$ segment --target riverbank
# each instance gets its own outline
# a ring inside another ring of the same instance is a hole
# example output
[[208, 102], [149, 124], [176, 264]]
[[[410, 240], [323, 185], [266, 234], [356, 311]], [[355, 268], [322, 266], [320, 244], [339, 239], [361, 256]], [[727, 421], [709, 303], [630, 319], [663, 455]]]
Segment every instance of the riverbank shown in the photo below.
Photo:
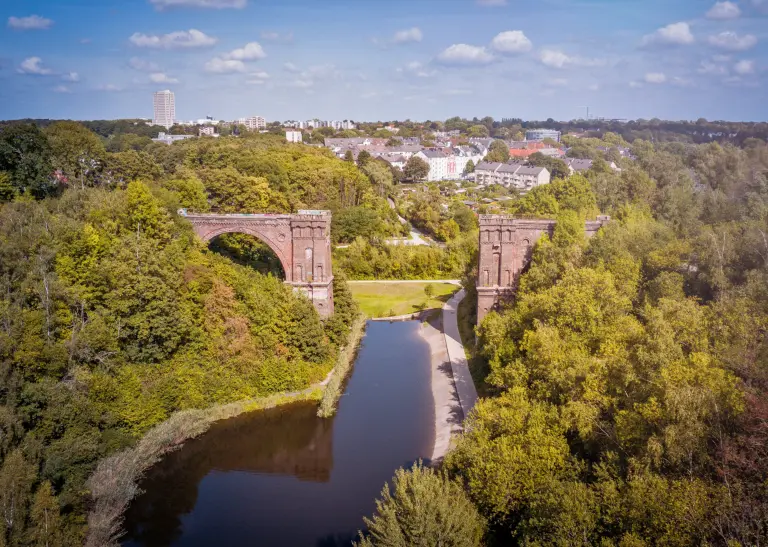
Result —
[[182, 447], [184, 443], [207, 432], [214, 423], [236, 417], [247, 412], [270, 409], [282, 405], [303, 401], [315, 401], [319, 403], [319, 412], [324, 408], [333, 415], [344, 381], [353, 363], [358, 346], [365, 330], [366, 319], [362, 314], [353, 322], [347, 345], [341, 350], [336, 365], [323, 381], [298, 392], [276, 394], [262, 398], [206, 408], [176, 412], [167, 420], [154, 427], [141, 438], [135, 446], [103, 459], [87, 482], [92, 500], [91, 509], [87, 517], [88, 527], [85, 547], [120, 547], [119, 539], [123, 533], [122, 525], [124, 512], [139, 492], [139, 482], [147, 471], [169, 453]]
[[296, 393], [278, 394], [254, 400], [232, 403], [199, 410], [188, 410], [175, 413], [169, 419], [153, 428], [133, 447], [103, 459], [87, 482], [92, 498], [91, 510], [87, 516], [88, 528], [85, 547], [120, 547], [119, 539], [123, 533], [122, 524], [124, 511], [139, 492], [138, 484], [148, 469], [158, 462], [165, 455], [180, 448], [187, 441], [203, 434], [217, 421], [233, 418], [247, 412], [268, 409], [285, 404], [302, 401], [320, 400], [322, 393], [321, 384]]
[[464, 352], [458, 332], [456, 308], [464, 297], [464, 291], [460, 290], [443, 306], [443, 312], [423, 322], [420, 334], [430, 347], [431, 383], [435, 415], [435, 441], [431, 459], [433, 463], [440, 462], [451, 447], [452, 438], [462, 431], [463, 420], [473, 407], [477, 400], [477, 393], [474, 388]]
[[338, 358], [337, 363], [331, 373], [330, 378], [324, 390], [322, 399], [319, 406], [317, 416], [323, 418], [327, 418], [331, 417], [335, 414], [338, 402], [343, 392], [344, 382], [348, 376], [353, 364], [356, 354], [365, 331], [366, 321], [365, 316], [361, 313], [354, 321], [351, 328], [347, 344], [341, 351]]

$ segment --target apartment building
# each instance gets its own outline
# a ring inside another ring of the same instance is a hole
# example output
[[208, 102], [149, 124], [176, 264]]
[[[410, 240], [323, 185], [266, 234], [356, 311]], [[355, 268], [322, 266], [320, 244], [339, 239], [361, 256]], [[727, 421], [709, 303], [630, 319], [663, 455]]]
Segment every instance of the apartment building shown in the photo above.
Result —
[[287, 142], [296, 143], [301, 143], [303, 140], [302, 132], [297, 130], [287, 130], [285, 133]]
[[254, 116], [246, 118], [240, 118], [237, 123], [240, 125], [244, 125], [249, 131], [253, 131], [262, 130], [266, 129], [266, 122], [264, 118], [260, 116]]
[[173, 126], [176, 118], [175, 103], [175, 94], [169, 90], [164, 90], [153, 93], [153, 124], [165, 127], [167, 129]]
[[510, 163], [480, 162], [475, 169], [475, 179], [476, 183], [483, 186], [496, 184], [504, 186], [508, 188], [515, 188], [525, 193], [535, 187], [550, 183], [551, 176], [549, 172], [546, 168], [538, 167], [530, 167], [514, 162]]
[[526, 131], [525, 137], [527, 141], [540, 141], [549, 138], [557, 142], [560, 142], [561, 136], [561, 132], [555, 130], [545, 129], [531, 129]]

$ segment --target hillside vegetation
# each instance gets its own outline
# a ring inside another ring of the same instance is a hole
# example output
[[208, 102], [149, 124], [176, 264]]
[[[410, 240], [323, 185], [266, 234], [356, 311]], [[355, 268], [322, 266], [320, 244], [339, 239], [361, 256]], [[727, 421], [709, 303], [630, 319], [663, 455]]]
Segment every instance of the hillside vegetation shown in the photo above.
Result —
[[[85, 484], [100, 459], [134, 445], [143, 434], [176, 412], [301, 390], [322, 380], [332, 368], [356, 311], [342, 276], [335, 282], [336, 315], [323, 323], [309, 301], [273, 276], [265, 275], [208, 250], [194, 235], [190, 225], [175, 212], [182, 206], [197, 210], [250, 211], [291, 211], [294, 207], [337, 208], [352, 204], [378, 206], [367, 177], [354, 167], [312, 149], [259, 140], [215, 143], [200, 141], [188, 145], [108, 152], [100, 139], [77, 124], [61, 121], [42, 132], [31, 126], [9, 126], [0, 133], [0, 236], [0, 545], [79, 545], [83, 542], [89, 497]], [[263, 248], [253, 239], [217, 242], [242, 263], [256, 263]], [[274, 163], [274, 173], [263, 166], [279, 156], [285, 165]]]
[[[617, 547], [716, 545], [726, 547], [764, 545], [768, 539], [768, 430], [764, 427], [768, 418], [768, 146], [753, 139], [742, 150], [733, 146], [633, 143], [634, 160], [622, 160], [620, 174], [598, 165], [585, 174], [538, 188], [510, 206], [520, 214], [549, 215], [559, 220], [552, 238], [543, 236], [534, 248], [532, 263], [521, 279], [516, 301], [489, 315], [479, 327], [478, 357], [487, 363], [486, 393], [470, 416], [454, 450], [445, 458], [444, 471], [461, 485], [488, 526], [484, 539], [467, 540], [464, 545], [592, 546]], [[411, 471], [409, 497], [384, 497], [377, 507], [377, 520], [389, 524], [375, 529], [369, 545], [389, 545], [409, 533], [393, 515], [408, 514], [410, 521], [456, 525], [448, 514], [449, 500], [438, 499], [420, 474]], [[583, 222], [599, 210], [612, 216], [612, 222], [590, 241], [584, 237]], [[438, 544], [440, 525], [425, 530], [422, 544]], [[477, 274], [471, 268], [465, 278], [470, 284]], [[467, 516], [467, 525], [474, 525], [477, 517]], [[405, 481], [401, 471], [395, 483]]]

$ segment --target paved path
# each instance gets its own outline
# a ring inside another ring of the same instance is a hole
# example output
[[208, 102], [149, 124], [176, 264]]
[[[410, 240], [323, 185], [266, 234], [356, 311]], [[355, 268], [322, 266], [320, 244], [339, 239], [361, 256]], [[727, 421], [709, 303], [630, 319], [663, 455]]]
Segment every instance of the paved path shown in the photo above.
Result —
[[435, 441], [431, 459], [433, 464], [440, 462], [451, 447], [452, 438], [462, 431], [462, 422], [477, 400], [477, 394], [469, 370], [463, 347], [460, 341], [456, 312], [458, 304], [465, 297], [463, 288], [444, 305], [442, 317], [436, 322], [423, 322], [421, 334], [430, 345], [431, 353], [431, 385], [435, 409]]
[[465, 418], [477, 402], [478, 396], [470, 372], [464, 348], [462, 344], [458, 326], [457, 315], [458, 306], [465, 296], [465, 292], [463, 288], [455, 294], [443, 307], [443, 328], [448, 354], [450, 361], [455, 385], [458, 396]]
[[[410, 235], [410, 239], [389, 239], [385, 240], [385, 243], [393, 245], [397, 245], [401, 244], [408, 245], [419, 245], [428, 246], [430, 243], [423, 238], [424, 234], [411, 225]], [[396, 209], [394, 200], [391, 198], [387, 198], [389, 206], [392, 210]], [[399, 222], [403, 225], [407, 225], [407, 220], [398, 214], [397, 215]]]

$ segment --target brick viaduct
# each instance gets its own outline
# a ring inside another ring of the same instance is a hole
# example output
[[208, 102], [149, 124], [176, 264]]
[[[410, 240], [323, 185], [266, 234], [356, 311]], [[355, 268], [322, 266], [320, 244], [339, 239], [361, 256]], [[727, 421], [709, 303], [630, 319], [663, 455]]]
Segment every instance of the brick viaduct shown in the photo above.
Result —
[[332, 273], [330, 239], [331, 215], [330, 211], [300, 211], [296, 214], [193, 214], [181, 209], [180, 214], [190, 220], [195, 232], [202, 240], [207, 242], [220, 235], [227, 233], [243, 233], [251, 235], [261, 240], [273, 250], [282, 264], [285, 275], [285, 283], [304, 293], [310, 299], [321, 316], [327, 317], [333, 314], [333, 277]]
[[[479, 324], [487, 313], [496, 307], [500, 300], [512, 298], [519, 283], [520, 275], [530, 262], [533, 247], [542, 234], [547, 233], [551, 238], [556, 222], [552, 220], [536, 220], [518, 219], [503, 215], [481, 215], [480, 219], [478, 280], [477, 285], [478, 301], [477, 320]], [[598, 216], [597, 220], [586, 222], [585, 233], [590, 237], [611, 220], [609, 216]]]

